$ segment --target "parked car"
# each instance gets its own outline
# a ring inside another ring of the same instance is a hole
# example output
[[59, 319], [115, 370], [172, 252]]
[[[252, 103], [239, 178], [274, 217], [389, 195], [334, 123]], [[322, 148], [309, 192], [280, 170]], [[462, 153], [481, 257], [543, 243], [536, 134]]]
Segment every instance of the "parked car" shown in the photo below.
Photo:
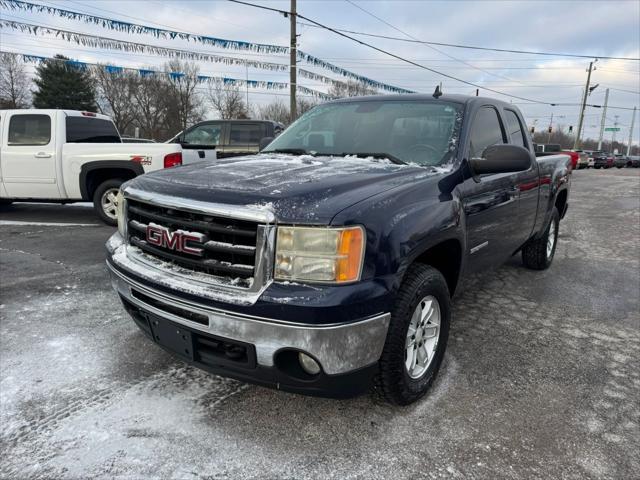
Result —
[[132, 137], [121, 137], [122, 142], [125, 143], [156, 143], [155, 140]]
[[565, 154], [569, 156], [571, 160], [572, 170], [574, 170], [578, 168], [578, 166], [580, 158], [580, 154], [571, 150], [563, 150], [559, 153], [561, 153]]
[[588, 168], [589, 166], [589, 154], [587, 151], [579, 150], [575, 150], [575, 151], [579, 156], [577, 162], [576, 168], [579, 169]]
[[40, 201], [66, 203], [81, 201], [93, 201], [97, 214], [106, 223], [116, 226], [117, 194], [122, 183], [144, 173], [182, 164], [182, 153], [179, 145], [154, 144], [142, 144], [134, 145], [122, 143], [118, 131], [110, 118], [96, 113], [62, 110], [29, 109], [25, 110], [0, 110], [0, 202], [6, 204], [22, 201]]
[[183, 148], [185, 163], [192, 161], [210, 160], [259, 153], [261, 140], [266, 137], [276, 137], [285, 129], [281, 123], [266, 120], [217, 120], [201, 122], [180, 133], [166, 143], [179, 143]]
[[194, 165], [138, 177], [122, 187], [118, 231], [107, 241], [108, 264], [115, 288], [135, 323], [156, 343], [186, 361], [211, 372], [288, 391], [331, 396], [348, 396], [365, 391], [373, 381], [390, 402], [408, 405], [429, 390], [443, 359], [450, 327], [451, 299], [464, 275], [496, 266], [520, 252], [525, 266], [538, 270], [549, 268], [555, 255], [559, 225], [567, 210], [570, 181], [570, 160], [562, 154], [536, 158], [522, 113], [512, 104], [481, 97], [407, 95], [348, 98], [318, 106], [301, 117], [258, 155], [222, 160], [208, 166]]
[[633, 167], [637, 168], [640, 167], [640, 156], [635, 156], [629, 155], [631, 156], [626, 156], [627, 162], [627, 166], [629, 167]]
[[612, 167], [614, 163], [614, 156], [606, 152], [601, 152], [595, 153], [593, 157], [594, 161], [594, 168], [598, 169], [602, 168], [607, 169]]
[[603, 152], [599, 151], [586, 151], [586, 152], [588, 156], [588, 168], [593, 168], [595, 165], [595, 157], [601, 154]]

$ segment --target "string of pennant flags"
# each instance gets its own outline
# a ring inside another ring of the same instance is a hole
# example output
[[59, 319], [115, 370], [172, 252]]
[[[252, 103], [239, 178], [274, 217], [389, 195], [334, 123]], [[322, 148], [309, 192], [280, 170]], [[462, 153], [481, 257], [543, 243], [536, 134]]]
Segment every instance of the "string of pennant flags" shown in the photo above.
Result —
[[227, 65], [241, 65], [263, 70], [278, 71], [289, 71], [288, 64], [275, 63], [235, 57], [163, 47], [86, 34], [50, 27], [15, 21], [1, 19], [0, 28], [9, 28], [33, 35], [53, 35], [66, 41], [88, 47], [137, 53], [149, 53], [157, 55], [188, 60], [194, 60], [221, 63]]
[[17, 0], [0, 0], [0, 7], [12, 10], [19, 10], [31, 13], [44, 13], [71, 20], [81, 21], [117, 31], [135, 34], [148, 34], [161, 39], [178, 39], [191, 41], [220, 48], [262, 53], [285, 54], [289, 52], [288, 47], [257, 43], [225, 39], [215, 37], [168, 30], [145, 25], [136, 24], [64, 9], [56, 7]]
[[[0, 28], [10, 28], [34, 35], [54, 35], [69, 42], [74, 42], [79, 45], [109, 50], [138, 53], [147, 53], [179, 59], [205, 61], [230, 65], [238, 65], [263, 70], [286, 72], [291, 67], [287, 64], [268, 62], [250, 59], [170, 48], [120, 40], [111, 38], [92, 35], [16, 21], [0, 19]], [[298, 67], [297, 72], [301, 77], [331, 85], [340, 85], [341, 81]]]
[[[138, 68], [126, 67], [108, 64], [101, 64], [69, 59], [61, 59], [30, 54], [4, 51], [0, 50], [0, 54], [9, 54], [17, 57], [26, 63], [39, 64], [50, 61], [57, 62], [63, 62], [70, 67], [82, 70], [101, 69], [108, 73], [116, 75], [128, 72], [132, 72], [142, 77], [161, 76], [167, 77], [173, 81], [180, 81], [188, 75], [183, 72], [173, 71], [162, 71], [146, 68]], [[285, 82], [245, 79], [226, 77], [202, 75], [196, 75], [196, 79], [198, 83], [221, 83], [225, 85], [231, 85], [255, 89], [278, 90], [284, 90], [289, 88], [289, 83]], [[329, 95], [307, 87], [297, 85], [296, 90], [302, 94], [310, 96], [322, 100], [329, 100], [333, 98]]]
[[[0, 8], [17, 11], [45, 13], [63, 18], [97, 25], [103, 28], [126, 33], [151, 35], [157, 38], [170, 40], [179, 39], [230, 50], [241, 51], [248, 51], [267, 54], [289, 54], [289, 47], [225, 39], [153, 27], [147, 25], [137, 24], [70, 10], [18, 0], [0, 0]], [[283, 71], [290, 69], [287, 64], [240, 59], [205, 53], [188, 51], [122, 41], [114, 39], [72, 32], [25, 23], [3, 20], [1, 25], [36, 35], [40, 33], [52, 33], [67, 41], [91, 47], [129, 51], [146, 51], [155, 54], [197, 60], [214, 61], [219, 63], [247, 65], [266, 70]], [[394, 93], [413, 93], [413, 91], [380, 82], [350, 71], [297, 49], [297, 60], [312, 66], [330, 71], [344, 78], [353, 80], [373, 88]], [[298, 73], [304, 77], [320, 81], [327, 84], [340, 83], [334, 79], [299, 68]]]

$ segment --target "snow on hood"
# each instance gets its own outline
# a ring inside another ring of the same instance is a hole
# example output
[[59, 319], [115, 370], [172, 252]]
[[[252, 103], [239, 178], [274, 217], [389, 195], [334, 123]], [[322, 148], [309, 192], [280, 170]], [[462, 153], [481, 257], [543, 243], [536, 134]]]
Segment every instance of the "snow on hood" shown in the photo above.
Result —
[[202, 162], [180, 167], [162, 170], [136, 178], [129, 184], [135, 188], [171, 195], [224, 204], [240, 205], [273, 212], [279, 221], [327, 222], [339, 211], [380, 192], [421, 179], [442, 174], [444, 169], [411, 165], [398, 165], [387, 159], [365, 158], [353, 156], [323, 156], [264, 153], [251, 156], [219, 160], [214, 163]]

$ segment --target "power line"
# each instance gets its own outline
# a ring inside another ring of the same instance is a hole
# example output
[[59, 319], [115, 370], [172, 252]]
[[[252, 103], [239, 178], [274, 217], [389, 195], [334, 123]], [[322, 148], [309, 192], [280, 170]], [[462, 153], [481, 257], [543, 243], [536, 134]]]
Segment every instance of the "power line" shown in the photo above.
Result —
[[[62, 9], [54, 6], [33, 3], [21, 0], [0, 0], [0, 8], [52, 14], [62, 18], [80, 21], [110, 29], [128, 33], [153, 35], [157, 38], [176, 40], [195, 41], [207, 45], [228, 49], [266, 53], [277, 53], [286, 54], [290, 53], [290, 48], [285, 46], [257, 43], [213, 37], [182, 31], [167, 30], [143, 24], [132, 23], [116, 19], [98, 16], [90, 13]], [[363, 83], [375, 88], [396, 93], [414, 93], [406, 89], [374, 80], [329, 63], [321, 59], [297, 50], [298, 58], [308, 64], [323, 68]]]
[[[413, 43], [442, 46], [454, 48], [488, 51], [519, 54], [527, 54], [545, 56], [580, 58], [590, 59], [595, 58], [611, 60], [640, 61], [640, 58], [591, 55], [585, 55], [566, 53], [505, 49], [448, 43], [420, 40], [416, 40], [389, 36], [356, 31], [344, 29], [334, 29], [340, 32], [371, 37], [404, 42]], [[298, 22], [303, 25], [316, 28], [325, 28], [318, 25]], [[297, 16], [304, 18], [300, 15]]]
[[[498, 94], [536, 104], [540, 104], [554, 106], [574, 106], [578, 103], [561, 103], [544, 101], [518, 96], [483, 86], [477, 84], [439, 71], [413, 61], [353, 37], [298, 13], [297, 16], [322, 28], [367, 47], [379, 52], [415, 66], [458, 82]], [[284, 15], [289, 15], [288, 11], [256, 4], [240, 0], [227, 0], [231, 2], [278, 13]], [[586, 106], [600, 108], [600, 105], [588, 104]], [[627, 110], [632, 110], [631, 108], [623, 107], [617, 107], [618, 109]]]
[[[431, 45], [425, 45], [431, 49], [451, 59], [459, 62], [471, 68], [495, 77], [518, 83], [522, 83], [521, 82], [499, 74], [492, 73], [485, 69], [476, 66], [455, 57]], [[365, 13], [406, 36], [411, 39], [418, 40], [417, 38], [395, 26], [385, 20], [362, 7], [351, 0], [344, 0], [348, 3]]]

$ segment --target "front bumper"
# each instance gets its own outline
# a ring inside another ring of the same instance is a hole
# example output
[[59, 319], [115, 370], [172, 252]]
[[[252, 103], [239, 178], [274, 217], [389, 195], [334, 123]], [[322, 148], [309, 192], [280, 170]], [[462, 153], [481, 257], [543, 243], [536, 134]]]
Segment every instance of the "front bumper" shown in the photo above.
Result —
[[[127, 263], [121, 261], [122, 238], [117, 234], [106, 244], [109, 255], [107, 262], [111, 274], [112, 284], [139, 327], [156, 341], [151, 322], [158, 320], [163, 324], [175, 325], [188, 331], [193, 344], [182, 349], [191, 351], [186, 355], [162, 342], [158, 343], [199, 367], [226, 376], [292, 391], [333, 396], [348, 396], [359, 392], [368, 386], [383, 348], [390, 318], [390, 313], [381, 313], [341, 323], [310, 324], [265, 317], [214, 307], [206, 302], [198, 302], [176, 290], [171, 292], [154, 287], [153, 283], [138, 281], [141, 271], [130, 272], [126, 270]], [[243, 364], [224, 361], [201, 362], [194, 347], [197, 340], [237, 343], [254, 353], [255, 361]], [[310, 376], [296, 367], [297, 352], [303, 352], [313, 357], [321, 366], [322, 372], [316, 376]], [[167, 274], [166, 282], [171, 282], [171, 276]]]

